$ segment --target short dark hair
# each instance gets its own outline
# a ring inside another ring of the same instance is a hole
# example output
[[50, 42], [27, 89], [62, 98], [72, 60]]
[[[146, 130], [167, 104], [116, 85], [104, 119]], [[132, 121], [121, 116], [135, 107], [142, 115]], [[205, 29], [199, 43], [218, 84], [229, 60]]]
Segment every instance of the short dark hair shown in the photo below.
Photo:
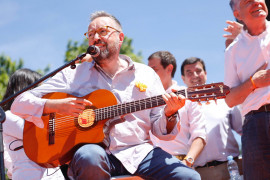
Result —
[[232, 10], [234, 10], [234, 4], [235, 4], [233, 0], [230, 0], [229, 4]]
[[[5, 99], [7, 98], [28, 86], [41, 78], [42, 76], [38, 73], [29, 69], [21, 69], [17, 70], [11, 75], [7, 86], [6, 91], [3, 97], [3, 99]], [[10, 108], [14, 100], [12, 100], [6, 103], [7, 104], [2, 105], [3, 110], [8, 111], [6, 110], [10, 110]]]
[[202, 64], [203, 68], [203, 69], [206, 73], [206, 69], [204, 61], [202, 59], [195, 57], [192, 57], [185, 59], [182, 64], [181, 67], [181, 75], [184, 76], [184, 68], [186, 65], [193, 64], [199, 62]]
[[96, 18], [103, 17], [108, 17], [115, 21], [118, 26], [119, 26], [120, 30], [122, 30], [122, 27], [120, 21], [114, 16], [104, 11], [97, 11], [93, 13], [92, 12], [90, 20], [92, 21], [96, 19]]
[[[237, 5], [237, 6], [239, 5], [235, 3], [235, 0], [230, 0], [230, 3], [229, 4], [233, 12], [236, 11], [234, 10], [239, 8], [235, 6]], [[235, 20], [240, 23], [243, 24], [245, 24], [243, 22], [239, 20], [235, 17]]]
[[174, 65], [173, 66], [173, 69], [171, 75], [173, 78], [176, 71], [177, 66], [175, 57], [168, 51], [158, 51], [156, 52], [155, 52], [148, 57], [148, 61], [149, 60], [153, 58], [159, 58], [161, 61], [161, 66], [162, 64], [163, 68], [165, 68], [170, 64]]
[[234, 11], [239, 8], [239, 3], [234, 0], [230, 0], [229, 4], [232, 10], [233, 11]]

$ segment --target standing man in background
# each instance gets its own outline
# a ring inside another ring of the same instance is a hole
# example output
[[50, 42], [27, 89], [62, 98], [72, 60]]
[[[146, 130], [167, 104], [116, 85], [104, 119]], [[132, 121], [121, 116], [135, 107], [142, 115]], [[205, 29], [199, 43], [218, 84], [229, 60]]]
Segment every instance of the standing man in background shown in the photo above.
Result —
[[[190, 167], [192, 167], [197, 158], [203, 149], [205, 145], [206, 136], [205, 125], [205, 120], [201, 112], [201, 108], [197, 105], [199, 104], [187, 100], [184, 107], [179, 110], [178, 115], [181, 126], [180, 131], [176, 137], [173, 141], [164, 141], [152, 136], [153, 143], [171, 154], [176, 156], [179, 159], [183, 161], [183, 163]], [[175, 58], [170, 52], [166, 51], [158, 51], [149, 56], [148, 60], [148, 64], [159, 76], [163, 85], [163, 86], [167, 93], [171, 93], [173, 89], [178, 90], [186, 88], [184, 87], [177, 86], [177, 82], [173, 80], [173, 79], [177, 66]]]
[[[228, 107], [224, 99], [218, 99], [216, 104], [213, 100], [210, 104], [202, 103], [202, 111], [205, 117], [206, 123], [207, 143], [200, 155], [195, 162], [194, 166], [196, 170], [201, 176], [202, 180], [207, 180], [211, 179], [220, 180], [226, 180], [230, 178], [227, 167], [227, 156], [232, 155], [237, 162], [241, 174], [241, 162], [238, 158], [239, 154], [239, 149], [238, 144], [233, 134], [232, 130], [234, 130], [241, 135], [242, 125], [242, 118], [239, 110], [237, 107], [231, 108]], [[189, 87], [205, 84], [207, 79], [207, 74], [204, 61], [201, 58], [192, 57], [185, 59], [181, 66], [181, 73], [183, 82]]]
[[244, 179], [248, 180], [261, 179], [270, 179], [270, 139], [269, 135], [270, 131], [269, 127], [270, 125], [270, 55], [270, 24], [266, 19], [268, 12], [266, 4], [264, 0], [251, 0], [247, 1], [243, 0], [231, 0], [230, 3], [235, 17], [243, 22], [244, 26], [241, 32], [229, 47], [225, 50], [225, 84], [229, 86], [232, 89], [226, 98], [226, 103], [231, 107], [238, 105], [241, 105], [241, 114], [245, 117], [243, 126], [242, 145]]

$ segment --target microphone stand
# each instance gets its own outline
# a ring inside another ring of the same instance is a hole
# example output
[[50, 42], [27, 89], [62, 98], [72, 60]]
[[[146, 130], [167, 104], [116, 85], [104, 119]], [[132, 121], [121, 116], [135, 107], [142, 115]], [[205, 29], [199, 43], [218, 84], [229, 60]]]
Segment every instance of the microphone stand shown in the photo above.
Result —
[[1, 106], [0, 107], [0, 159], [1, 175], [1, 179], [3, 180], [5, 179], [5, 175], [4, 160], [4, 153], [3, 138], [3, 128], [2, 124], [5, 120], [6, 116], [5, 117], [5, 113]]
[[31, 89], [42, 82], [50, 77], [54, 76], [57, 73], [67, 67], [70, 66], [71, 69], [75, 69], [76, 67], [75, 62], [79, 60], [82, 60], [86, 55], [86, 53], [79, 55], [78, 57], [62, 66], [50, 73], [46, 75], [32, 84], [19, 91], [13, 95], [7, 98], [0, 102], [0, 161], [1, 177], [0, 179], [4, 180], [5, 178], [5, 174], [4, 159], [4, 155], [3, 136], [3, 128], [2, 124], [3, 124], [6, 118], [5, 112], [4, 111], [1, 106], [17, 97], [17, 96], [30, 89]]

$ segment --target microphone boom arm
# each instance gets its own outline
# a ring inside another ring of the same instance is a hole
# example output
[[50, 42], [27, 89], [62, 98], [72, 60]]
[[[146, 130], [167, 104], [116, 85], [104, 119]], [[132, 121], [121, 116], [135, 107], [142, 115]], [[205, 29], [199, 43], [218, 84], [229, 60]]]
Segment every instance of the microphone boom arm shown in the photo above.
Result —
[[0, 102], [0, 106], [4, 105], [6, 103], [15, 98], [22, 93], [36, 86], [45, 80], [53, 76], [60, 71], [69, 66], [70, 66], [71, 69], [75, 69], [76, 67], [75, 62], [82, 59], [86, 56], [86, 53], [84, 53], [80, 55], [74, 59], [67, 63], [50, 73], [44, 76], [43, 77], [32, 84], [19, 91], [13, 95], [5, 99]]

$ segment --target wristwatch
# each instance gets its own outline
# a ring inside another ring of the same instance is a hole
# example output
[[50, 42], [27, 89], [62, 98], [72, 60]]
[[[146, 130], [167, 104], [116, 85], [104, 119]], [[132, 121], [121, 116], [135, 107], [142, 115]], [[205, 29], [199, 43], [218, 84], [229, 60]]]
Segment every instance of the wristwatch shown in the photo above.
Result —
[[168, 117], [167, 116], [167, 120], [170, 121], [168, 122], [175, 121], [177, 117], [178, 111], [175, 112], [175, 113]]
[[187, 155], [184, 159], [184, 161], [185, 159], [188, 164], [188, 166], [189, 164], [191, 168], [192, 167], [194, 163], [194, 159], [192, 157], [188, 156]]

